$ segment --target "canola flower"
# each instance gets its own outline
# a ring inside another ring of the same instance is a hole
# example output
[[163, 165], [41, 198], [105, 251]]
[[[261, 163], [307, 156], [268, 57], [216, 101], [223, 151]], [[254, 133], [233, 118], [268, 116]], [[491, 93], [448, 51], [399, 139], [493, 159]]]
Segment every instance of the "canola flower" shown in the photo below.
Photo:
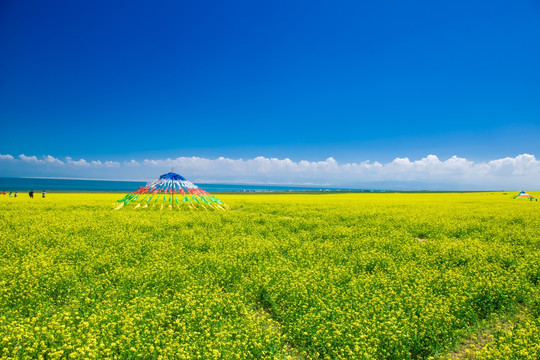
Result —
[[118, 196], [114, 194], [49, 194], [46, 199], [0, 197], [0, 359], [87, 359], [91, 358], [212, 359], [443, 359], [493, 316], [525, 311], [518, 321], [496, 331], [486, 345], [470, 351], [479, 359], [513, 358], [539, 359], [540, 212], [536, 202], [514, 200], [501, 193], [471, 193], [467, 194], [374, 194], [220, 195], [232, 211], [194, 212], [142, 211], [129, 207], [113, 212], [109, 206]]

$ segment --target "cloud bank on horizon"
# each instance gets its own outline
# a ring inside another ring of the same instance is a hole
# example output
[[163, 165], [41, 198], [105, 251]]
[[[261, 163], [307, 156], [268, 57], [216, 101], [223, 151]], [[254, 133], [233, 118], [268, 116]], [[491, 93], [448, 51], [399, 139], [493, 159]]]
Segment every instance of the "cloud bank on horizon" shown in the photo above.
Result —
[[433, 190], [478, 190], [523, 189], [535, 190], [540, 188], [540, 161], [530, 154], [525, 154], [482, 162], [476, 162], [455, 156], [442, 161], [435, 155], [429, 155], [419, 160], [411, 160], [407, 158], [397, 158], [387, 163], [365, 161], [357, 163], [339, 163], [332, 157], [322, 161], [295, 161], [288, 159], [269, 158], [261, 156], [246, 160], [221, 157], [213, 159], [198, 157], [185, 157], [121, 161], [108, 161], [65, 158], [61, 159], [48, 155], [44, 156], [0, 154], [0, 169], [3, 176], [24, 177], [55, 177], [124, 180], [148, 180], [173, 169], [192, 181], [202, 183], [213, 182], [312, 185], [384, 189], [416, 190], [420, 189]]

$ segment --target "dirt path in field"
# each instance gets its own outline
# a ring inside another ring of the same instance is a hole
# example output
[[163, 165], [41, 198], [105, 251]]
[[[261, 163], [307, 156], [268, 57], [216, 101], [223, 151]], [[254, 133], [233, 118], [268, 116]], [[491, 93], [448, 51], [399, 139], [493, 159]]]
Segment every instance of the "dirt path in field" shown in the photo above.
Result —
[[454, 360], [463, 359], [475, 359], [475, 353], [477, 353], [487, 346], [491, 342], [494, 340], [494, 333], [499, 330], [506, 331], [521, 321], [525, 317], [526, 309], [524, 306], [520, 311], [512, 315], [494, 318], [482, 329], [465, 339], [458, 348], [441, 359], [450, 359]]
[[[277, 331], [281, 334], [283, 333], [282, 326], [279, 322], [274, 319], [270, 313], [262, 307], [256, 310], [256, 314], [259, 320], [261, 320], [262, 324], [266, 327], [270, 329]], [[293, 360], [301, 360], [305, 358], [290, 344], [286, 343], [282, 350], [282, 354], [284, 359]]]

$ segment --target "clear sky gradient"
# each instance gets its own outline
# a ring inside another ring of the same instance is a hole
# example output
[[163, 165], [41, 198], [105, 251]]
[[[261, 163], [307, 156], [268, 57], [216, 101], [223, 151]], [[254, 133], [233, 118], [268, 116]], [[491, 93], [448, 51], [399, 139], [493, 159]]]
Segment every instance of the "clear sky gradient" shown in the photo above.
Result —
[[407, 1], [322, 1], [217, 2], [213, 1], [127, 2], [17, 1], [5, 0], [0, 3], [0, 116], [2, 136], [0, 154], [94, 160], [117, 161], [187, 157], [250, 159], [258, 156], [318, 161], [332, 157], [339, 162], [390, 162], [396, 158], [420, 159], [432, 153], [445, 160], [454, 155], [478, 162], [540, 152], [540, 2], [531, 0], [501, 1]]

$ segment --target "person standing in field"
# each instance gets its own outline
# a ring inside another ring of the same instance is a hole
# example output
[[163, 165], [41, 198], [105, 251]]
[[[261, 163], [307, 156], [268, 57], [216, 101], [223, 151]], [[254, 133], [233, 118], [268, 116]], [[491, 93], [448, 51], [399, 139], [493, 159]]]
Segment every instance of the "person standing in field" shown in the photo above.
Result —
[[32, 198], [33, 198], [34, 192], [32, 189], [29, 193], [29, 197]]
[[17, 192], [15, 192], [14, 195], [14, 197], [17, 197]]
[[42, 198], [45, 198], [46, 193], [44, 190], [42, 193]]

